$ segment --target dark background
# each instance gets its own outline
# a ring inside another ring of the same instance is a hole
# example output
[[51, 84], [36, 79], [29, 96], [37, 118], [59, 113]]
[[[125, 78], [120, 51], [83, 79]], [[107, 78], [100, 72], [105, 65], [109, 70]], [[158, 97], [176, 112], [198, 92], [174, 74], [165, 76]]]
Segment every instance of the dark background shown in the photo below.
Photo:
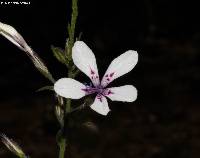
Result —
[[[112, 111], [105, 117], [97, 114], [88, 108], [83, 111], [76, 116], [79, 121], [89, 120], [94, 122], [99, 127], [97, 131], [82, 127], [76, 127], [72, 129], [72, 139], [70, 149], [71, 158], [107, 158], [111, 157], [122, 158], [200, 158], [200, 126], [199, 87], [200, 73], [199, 69], [200, 47], [200, 37], [199, 6], [192, 1], [166, 0], [125, 0], [121, 1], [91, 0], [79, 0], [79, 16], [77, 26], [77, 37], [79, 32], [83, 32], [82, 40], [86, 42], [95, 54], [97, 59], [100, 75], [105, 71], [112, 59], [129, 49], [137, 50], [139, 54], [139, 61], [135, 68], [128, 74], [116, 80], [113, 85], [133, 84], [138, 90], [138, 98], [134, 103], [108, 102]], [[56, 157], [58, 150], [56, 144], [55, 137], [58, 127], [54, 113], [55, 98], [53, 92], [34, 92], [40, 87], [52, 84], [35, 69], [27, 56], [15, 46], [2, 37], [0, 38], [0, 131], [18, 142], [25, 152], [33, 158]], [[67, 33], [66, 28], [70, 19], [71, 7], [70, 0], [57, 1], [53, 0], [44, 1], [30, 0], [31, 5], [0, 5], [0, 21], [14, 26], [45, 62], [56, 80], [67, 75], [67, 71], [64, 66], [57, 62], [50, 49], [50, 44], [64, 48]], [[0, 158], [14, 157], [1, 143], [0, 148]], [[79, 80], [87, 83], [87, 78], [82, 79], [81, 74]]]

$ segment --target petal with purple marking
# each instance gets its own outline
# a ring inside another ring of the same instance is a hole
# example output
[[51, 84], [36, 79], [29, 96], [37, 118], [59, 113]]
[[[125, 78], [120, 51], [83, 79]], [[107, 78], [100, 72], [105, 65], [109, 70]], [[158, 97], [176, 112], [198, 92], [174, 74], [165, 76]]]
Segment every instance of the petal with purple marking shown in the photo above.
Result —
[[138, 53], [136, 51], [130, 50], [122, 54], [118, 57], [113, 60], [109, 66], [101, 82], [101, 84], [104, 88], [105, 87], [111, 82], [115, 79], [129, 72], [134, 68], [137, 63], [138, 59]]
[[97, 95], [93, 104], [90, 106], [91, 108], [92, 109], [98, 113], [103, 115], [107, 115], [110, 110], [108, 106], [108, 104], [107, 99], [103, 96], [101, 95]]
[[100, 81], [99, 80], [99, 76], [97, 67], [96, 63], [96, 59], [92, 51], [85, 43], [81, 41], [76, 41], [72, 49], [72, 58], [75, 65], [84, 73], [89, 77], [94, 85], [95, 86], [99, 85]]
[[137, 90], [134, 86], [130, 85], [126, 85], [118, 87], [107, 88], [106, 90], [107, 92], [105, 96], [109, 98], [113, 101], [119, 101], [128, 102], [132, 102], [136, 100], [137, 96]]
[[65, 98], [78, 99], [79, 99], [86, 95], [86, 93], [83, 89], [87, 88], [86, 87], [85, 85], [73, 79], [69, 78], [62, 78], [58, 80], [54, 85], [54, 89], [57, 94]]

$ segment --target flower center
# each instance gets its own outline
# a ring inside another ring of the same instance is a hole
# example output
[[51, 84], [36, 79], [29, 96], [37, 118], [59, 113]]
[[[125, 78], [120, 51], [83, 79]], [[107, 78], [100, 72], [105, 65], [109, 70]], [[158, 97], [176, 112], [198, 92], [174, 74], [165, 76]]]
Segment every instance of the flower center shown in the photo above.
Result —
[[97, 93], [97, 94], [104, 95], [104, 93], [105, 89], [100, 85], [99, 85], [95, 87], [91, 86], [92, 85], [88, 86], [87, 84], [86, 88], [82, 89], [82, 90], [86, 92], [86, 94], [90, 94]]
[[96, 93], [101, 94], [104, 92], [104, 88], [100, 85], [99, 85], [95, 87], [96, 89]]
[[86, 92], [86, 95], [90, 94], [97, 93], [97, 95], [102, 96], [100, 95], [106, 96], [114, 93], [109, 89], [104, 89], [104, 87], [100, 85], [99, 85], [95, 87], [90, 86], [92, 85], [88, 86], [87, 84], [86, 88], [82, 89], [82, 90]]

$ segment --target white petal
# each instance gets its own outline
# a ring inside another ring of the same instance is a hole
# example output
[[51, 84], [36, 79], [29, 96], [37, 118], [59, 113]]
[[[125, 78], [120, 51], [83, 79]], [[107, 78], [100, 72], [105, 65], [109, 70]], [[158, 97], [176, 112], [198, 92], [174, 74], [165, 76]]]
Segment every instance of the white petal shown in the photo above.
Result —
[[19, 48], [23, 50], [24, 51], [28, 51], [26, 50], [30, 48], [29, 47], [21, 35], [11, 26], [0, 22], [0, 34], [2, 35], [14, 44]]
[[101, 82], [101, 84], [104, 88], [105, 87], [111, 82], [115, 79], [131, 71], [137, 63], [138, 59], [138, 53], [136, 51], [130, 50], [122, 54], [118, 57], [113, 60], [109, 66]]
[[103, 96], [101, 95], [97, 95], [93, 104], [90, 106], [91, 108], [92, 109], [98, 113], [103, 115], [107, 115], [110, 110], [108, 106], [108, 104], [107, 99]]
[[58, 80], [54, 85], [54, 89], [57, 94], [63, 97], [68, 98], [75, 99], [79, 99], [86, 95], [85, 91], [83, 89], [87, 88], [86, 87], [85, 85], [73, 79], [69, 78], [62, 78]]
[[137, 90], [134, 86], [130, 85], [124, 85], [126, 86], [114, 87], [105, 89], [107, 90], [107, 95], [105, 95], [113, 101], [116, 101], [131, 102], [135, 101], [137, 97]]
[[99, 78], [98, 71], [96, 63], [96, 59], [92, 51], [85, 43], [81, 41], [76, 41], [72, 49], [72, 58], [75, 65], [84, 73], [91, 79], [94, 85], [95, 86], [99, 85]]

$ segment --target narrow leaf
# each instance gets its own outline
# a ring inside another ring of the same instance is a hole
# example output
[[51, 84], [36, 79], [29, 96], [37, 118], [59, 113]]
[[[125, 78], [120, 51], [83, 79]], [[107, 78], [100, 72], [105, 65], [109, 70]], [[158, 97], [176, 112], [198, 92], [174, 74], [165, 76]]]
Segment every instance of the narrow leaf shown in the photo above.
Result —
[[64, 64], [68, 65], [69, 63], [66, 57], [65, 58], [65, 53], [62, 49], [57, 47], [51, 46], [51, 49], [53, 53], [57, 60], [63, 64]]
[[40, 88], [35, 92], [39, 92], [47, 90], [54, 91], [53, 86], [45, 86]]

